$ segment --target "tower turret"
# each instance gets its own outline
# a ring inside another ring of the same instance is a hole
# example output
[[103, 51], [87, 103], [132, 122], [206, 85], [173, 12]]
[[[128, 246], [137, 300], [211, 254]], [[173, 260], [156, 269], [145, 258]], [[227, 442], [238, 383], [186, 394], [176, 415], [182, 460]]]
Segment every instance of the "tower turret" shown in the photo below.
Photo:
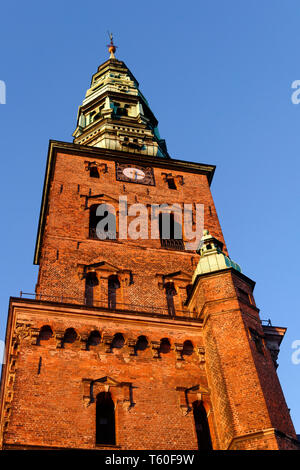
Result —
[[204, 230], [200, 245], [196, 251], [200, 255], [200, 259], [196, 268], [193, 275], [192, 281], [193, 283], [198, 275], [232, 267], [239, 272], [241, 272], [240, 266], [236, 263], [228, 256], [227, 257], [223, 251], [223, 243], [211, 235], [208, 229]]

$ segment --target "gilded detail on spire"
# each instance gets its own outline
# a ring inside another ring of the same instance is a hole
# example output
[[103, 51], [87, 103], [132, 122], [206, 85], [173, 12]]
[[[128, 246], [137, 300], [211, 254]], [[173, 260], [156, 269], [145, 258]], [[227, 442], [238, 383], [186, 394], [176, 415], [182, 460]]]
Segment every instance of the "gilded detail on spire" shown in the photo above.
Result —
[[114, 45], [113, 38], [113, 34], [111, 33], [109, 33], [110, 40], [110, 44], [107, 46], [110, 53], [110, 59], [115, 59], [115, 55], [114, 54], [116, 51], [116, 46]]

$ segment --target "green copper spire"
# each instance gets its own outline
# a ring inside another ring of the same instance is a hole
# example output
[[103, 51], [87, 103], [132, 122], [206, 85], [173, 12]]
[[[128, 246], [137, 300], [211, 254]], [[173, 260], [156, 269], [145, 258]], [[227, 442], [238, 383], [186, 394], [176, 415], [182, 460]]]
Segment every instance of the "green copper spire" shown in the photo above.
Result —
[[192, 282], [194, 282], [197, 276], [197, 275], [229, 268], [231, 267], [240, 272], [241, 272], [240, 266], [223, 253], [223, 243], [211, 236], [208, 230], [204, 230], [202, 239], [198, 248], [196, 251], [200, 255], [200, 259], [194, 273], [192, 278]]
[[165, 141], [159, 137], [158, 122], [151, 110], [147, 101], [139, 89], [139, 84], [124, 62], [117, 60], [114, 54], [116, 49], [111, 34], [109, 47], [110, 58], [98, 67], [97, 71], [92, 77], [90, 88], [87, 90], [85, 98], [78, 111], [77, 125], [73, 135], [75, 143], [80, 144], [153, 156], [169, 158]]

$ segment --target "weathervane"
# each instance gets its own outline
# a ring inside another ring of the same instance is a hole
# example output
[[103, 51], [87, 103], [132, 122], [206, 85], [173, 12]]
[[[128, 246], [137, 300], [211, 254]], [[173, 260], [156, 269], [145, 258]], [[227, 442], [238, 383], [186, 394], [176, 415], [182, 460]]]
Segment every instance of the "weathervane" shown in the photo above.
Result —
[[117, 46], [114, 45], [113, 38], [113, 34], [108, 32], [108, 33], [110, 40], [110, 44], [108, 45], [107, 46], [110, 53], [110, 59], [115, 59], [114, 52], [115, 54]]

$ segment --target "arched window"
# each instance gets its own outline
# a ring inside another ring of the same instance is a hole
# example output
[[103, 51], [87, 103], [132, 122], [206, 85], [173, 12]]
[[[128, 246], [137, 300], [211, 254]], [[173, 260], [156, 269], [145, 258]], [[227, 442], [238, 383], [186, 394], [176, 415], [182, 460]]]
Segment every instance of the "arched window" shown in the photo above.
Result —
[[95, 330], [91, 332], [88, 338], [87, 345], [88, 350], [91, 346], [97, 346], [101, 341], [101, 336], [99, 331]]
[[90, 238], [97, 238], [96, 231], [96, 227], [99, 220], [99, 219], [96, 215], [96, 213], [98, 205], [93, 205], [90, 207], [89, 224], [89, 234]]
[[44, 325], [40, 330], [37, 343], [39, 346], [41, 343], [41, 341], [48, 341], [53, 335], [53, 333], [51, 327], [48, 325]]
[[194, 350], [192, 342], [190, 340], [186, 340], [185, 342], [184, 340], [182, 354], [183, 355], [189, 356], [192, 355]]
[[116, 333], [113, 338], [111, 345], [111, 349], [117, 348], [115, 349], [121, 349], [124, 345], [125, 341], [124, 336], [120, 333]]
[[115, 440], [115, 418], [114, 403], [111, 396], [110, 392], [102, 392], [97, 395], [96, 402], [96, 444], [103, 444], [114, 445], [116, 441]]
[[117, 275], [112, 275], [108, 277], [108, 308], [111, 309], [116, 309], [117, 307], [117, 291], [120, 287], [120, 283]]
[[67, 344], [71, 344], [74, 343], [77, 338], [77, 334], [75, 330], [72, 328], [68, 328], [65, 332], [63, 340], [63, 345]]
[[171, 213], [159, 213], [159, 229], [161, 244], [162, 247], [171, 249], [180, 250], [184, 250], [184, 244], [182, 238], [182, 229], [181, 224], [175, 221], [174, 215], [171, 211]]
[[85, 289], [85, 304], [89, 306], [93, 306], [94, 302], [94, 289], [99, 283], [95, 272], [92, 272], [87, 274], [86, 278]]
[[148, 346], [148, 341], [146, 337], [147, 336], [141, 335], [143, 336], [139, 336], [134, 349], [135, 353], [137, 353], [139, 351], [144, 351]]
[[211, 438], [209, 428], [206, 411], [201, 401], [195, 401], [193, 404], [193, 411], [195, 424], [196, 434], [197, 432], [198, 448], [200, 450], [212, 450]]
[[163, 338], [162, 340], [161, 338], [159, 352], [161, 354], [166, 354], [170, 352], [171, 348], [170, 342], [168, 338]]
[[[103, 205], [104, 207], [104, 211], [103, 215], [97, 215], [97, 211], [99, 204], [95, 204], [90, 207], [89, 224], [89, 237], [93, 239], [116, 239], [116, 218], [115, 213], [112, 212], [113, 207], [110, 211], [108, 206], [108, 204]], [[97, 235], [97, 225], [104, 219], [106, 220], [103, 222], [104, 226], [100, 228], [101, 234], [103, 230], [103, 238]]]
[[166, 291], [166, 298], [167, 302], [168, 314], [173, 317], [175, 314], [174, 296], [176, 295], [176, 291], [173, 283], [168, 283], [165, 285]]

